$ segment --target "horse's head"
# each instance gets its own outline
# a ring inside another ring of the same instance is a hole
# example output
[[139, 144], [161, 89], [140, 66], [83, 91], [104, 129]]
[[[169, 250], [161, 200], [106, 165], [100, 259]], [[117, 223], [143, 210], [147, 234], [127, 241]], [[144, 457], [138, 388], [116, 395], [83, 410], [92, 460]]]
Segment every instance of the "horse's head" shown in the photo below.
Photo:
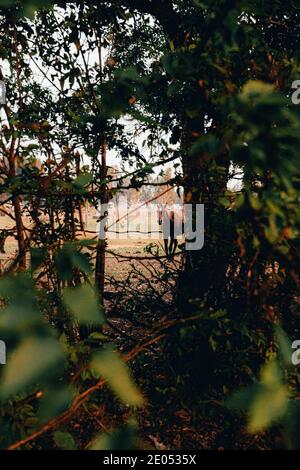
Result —
[[157, 211], [158, 220], [158, 224], [161, 225], [162, 225], [163, 215], [163, 211], [161, 207], [159, 207]]

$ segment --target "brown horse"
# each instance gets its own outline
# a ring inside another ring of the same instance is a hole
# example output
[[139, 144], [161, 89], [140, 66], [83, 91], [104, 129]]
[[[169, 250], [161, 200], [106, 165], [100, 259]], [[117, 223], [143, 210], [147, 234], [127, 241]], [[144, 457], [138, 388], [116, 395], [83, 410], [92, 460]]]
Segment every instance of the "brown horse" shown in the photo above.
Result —
[[178, 244], [177, 236], [182, 235], [183, 231], [183, 215], [178, 213], [178, 210], [172, 208], [168, 208], [160, 206], [158, 209], [158, 225], [162, 226], [162, 230], [164, 242], [164, 246], [166, 254], [168, 258], [172, 258], [176, 251]]

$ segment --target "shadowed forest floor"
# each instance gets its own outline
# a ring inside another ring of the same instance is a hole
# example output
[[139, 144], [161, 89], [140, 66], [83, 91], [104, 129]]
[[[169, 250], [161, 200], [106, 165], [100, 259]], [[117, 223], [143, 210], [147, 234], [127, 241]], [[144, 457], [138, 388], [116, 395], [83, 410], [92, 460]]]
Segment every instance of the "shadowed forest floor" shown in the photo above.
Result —
[[[282, 443], [276, 432], [250, 436], [246, 433], [240, 416], [230, 415], [224, 404], [213, 397], [205, 397], [198, 403], [194, 403], [189, 396], [184, 397], [174, 383], [174, 372], [164, 353], [164, 338], [141, 352], [130, 364], [135, 381], [145, 396], [147, 404], [143, 410], [138, 412], [138, 440], [140, 448], [161, 450], [184, 449], [257, 449], [282, 448]], [[107, 247], [110, 252], [106, 254], [106, 312], [108, 324], [103, 328], [109, 342], [116, 345], [121, 353], [125, 354], [138, 344], [144, 343], [153, 336], [154, 331], [175, 320], [170, 289], [173, 280], [168, 278], [167, 293], [163, 295], [162, 286], [157, 287], [158, 282], [155, 278], [160, 272], [163, 265], [175, 270], [180, 262], [180, 254], [175, 260], [158, 262], [144, 249], [149, 243], [158, 240], [110, 240]], [[130, 418], [131, 410], [116, 400], [105, 388], [92, 399], [93, 404], [86, 409], [81, 408], [73, 418], [65, 425], [65, 429], [70, 431], [82, 448], [88, 445], [95, 434], [111, 433], [113, 429], [117, 429]], [[16, 241], [10, 237], [5, 246], [5, 252], [1, 257], [3, 265], [13, 258], [17, 248]], [[139, 303], [138, 296], [144, 297], [146, 292], [145, 309], [141, 308], [130, 310], [130, 304]], [[47, 434], [42, 441], [38, 440], [28, 448], [47, 448]], [[12, 222], [6, 217], [0, 217], [0, 228], [9, 228]], [[95, 220], [91, 218], [89, 229], [95, 231]], [[49, 435], [49, 448], [53, 448], [53, 442]], [[159, 255], [164, 255], [162, 245], [159, 249]], [[138, 257], [150, 259], [138, 261]]]

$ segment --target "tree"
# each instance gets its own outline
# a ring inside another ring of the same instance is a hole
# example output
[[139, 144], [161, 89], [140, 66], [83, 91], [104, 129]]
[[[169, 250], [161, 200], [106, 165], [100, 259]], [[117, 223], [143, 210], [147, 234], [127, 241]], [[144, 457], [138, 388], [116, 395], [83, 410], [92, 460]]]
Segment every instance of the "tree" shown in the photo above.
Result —
[[[258, 371], [265, 357], [274, 353], [273, 329], [275, 324], [282, 323], [288, 332], [296, 328], [297, 294], [299, 287], [299, 112], [288, 98], [292, 81], [298, 77], [299, 59], [293, 48], [299, 42], [298, 13], [294, 2], [266, 4], [258, 0], [237, 2], [230, 0], [119, 0], [115, 2], [103, 0], [96, 2], [54, 2], [53, 10], [43, 9], [30, 20], [22, 17], [24, 12], [19, 2], [11, 2], [8, 8], [1, 9], [1, 53], [11, 73], [10, 84], [1, 135], [1, 190], [12, 200], [16, 227], [12, 229], [18, 241], [18, 254], [0, 283], [4, 333], [16, 351], [4, 376], [3, 402], [39, 383], [54, 398], [51, 413], [60, 408], [59, 396], [71, 405], [50, 428], [62, 423], [104, 383], [98, 378], [102, 373], [121, 400], [138, 406], [143, 402], [120, 361], [109, 350], [91, 360], [90, 356], [106, 341], [100, 331], [105, 321], [103, 312], [106, 241], [82, 240], [81, 206], [86, 200], [94, 205], [106, 203], [120, 191], [145, 199], [149, 186], [184, 187], [184, 202], [192, 205], [194, 220], [197, 204], [205, 204], [205, 244], [202, 250], [182, 251], [183, 269], [177, 270], [168, 262], [159, 280], [166, 285], [172, 269], [176, 272], [176, 293], [162, 337], [171, 331], [165, 342], [164, 360], [172, 365], [172, 389], [182, 387], [182, 396], [193, 402], [206, 395], [223, 399], [228, 390], [250, 380]], [[64, 382], [74, 384], [66, 371], [53, 378], [46, 373], [64, 358], [84, 389], [83, 374], [96, 385], [72, 398]], [[233, 169], [241, 168], [243, 182], [236, 194], [226, 190]], [[120, 176], [108, 171], [106, 153], [112, 150], [120, 157]], [[179, 159], [182, 165], [159, 175], [163, 180], [153, 181], [154, 170]], [[36, 360], [34, 369], [26, 368], [23, 382], [16, 372], [23, 357]], [[75, 444], [70, 437], [55, 435], [60, 446]], [[25, 273], [26, 255], [31, 251], [30, 265]], [[85, 368], [76, 373], [82, 356]], [[146, 136], [142, 145], [137, 142], [136, 136]], [[30, 219], [30, 228], [24, 226], [25, 215]], [[124, 381], [117, 382], [115, 370], [119, 372]], [[38, 157], [43, 161], [40, 168], [34, 163]], [[135, 358], [136, 348], [125, 359]], [[42, 77], [38, 81], [34, 77], [38, 70]], [[54, 324], [60, 339], [51, 331]], [[295, 33], [291, 44], [291, 31], [294, 27]], [[123, 117], [131, 117], [131, 125]]]

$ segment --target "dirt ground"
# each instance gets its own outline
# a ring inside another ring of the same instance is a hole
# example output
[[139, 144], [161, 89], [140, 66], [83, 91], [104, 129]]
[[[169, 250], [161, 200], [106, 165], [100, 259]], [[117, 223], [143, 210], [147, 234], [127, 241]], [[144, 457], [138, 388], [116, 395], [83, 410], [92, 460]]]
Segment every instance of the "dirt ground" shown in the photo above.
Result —
[[[144, 250], [146, 246], [152, 243], [156, 243], [160, 245], [160, 254], [164, 254], [162, 246], [162, 240], [161, 235], [157, 234], [145, 238], [145, 235], [140, 236], [136, 233], [122, 233], [121, 235], [109, 232], [107, 242], [107, 249], [123, 256], [133, 257], [140, 256], [147, 256]], [[108, 275], [122, 276], [128, 272], [128, 268], [129, 260], [123, 259], [118, 261], [112, 254], [107, 253], [107, 260], [106, 271]], [[4, 269], [10, 260], [16, 256], [17, 252], [17, 240], [10, 235], [6, 240], [4, 248], [5, 252], [0, 253], [0, 269]], [[96, 211], [90, 211], [84, 214], [84, 218], [86, 225], [86, 233], [82, 234], [83, 238], [90, 239], [95, 238], [97, 231], [97, 215]], [[14, 220], [6, 215], [0, 215], [0, 235], [2, 230], [6, 230], [13, 229], [15, 225]], [[130, 224], [139, 230], [139, 216], [135, 217], [134, 215], [130, 217]], [[33, 224], [29, 219], [24, 217], [23, 221], [26, 228], [30, 228]], [[123, 232], [130, 226], [122, 223], [115, 228]], [[152, 223], [155, 218], [155, 214], [152, 214]], [[156, 226], [154, 228], [157, 232], [160, 228]]]

